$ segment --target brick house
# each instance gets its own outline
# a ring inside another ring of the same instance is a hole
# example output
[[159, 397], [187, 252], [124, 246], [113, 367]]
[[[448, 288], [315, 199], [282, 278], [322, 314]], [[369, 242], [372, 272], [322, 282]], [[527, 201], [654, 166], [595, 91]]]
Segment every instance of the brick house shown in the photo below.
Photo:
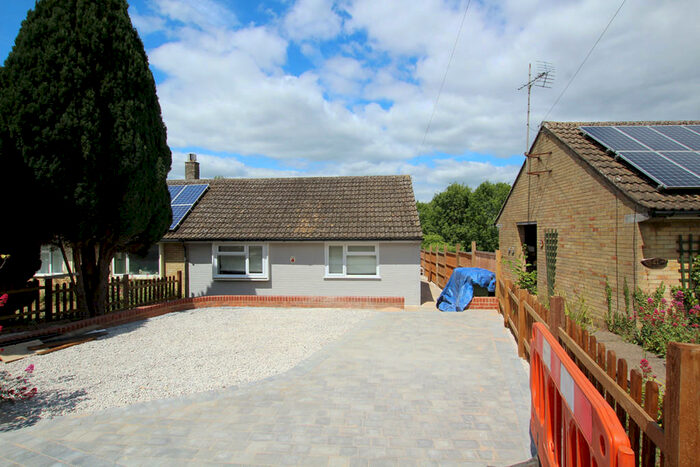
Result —
[[537, 271], [538, 292], [544, 298], [551, 287], [571, 300], [579, 296], [584, 297], [596, 320], [602, 320], [607, 306], [605, 287], [606, 281], [612, 287], [612, 310], [625, 312], [624, 283], [633, 291], [637, 287], [650, 292], [663, 282], [668, 288], [688, 282], [687, 264], [692, 252], [700, 253], [700, 188], [664, 189], [647, 176], [585, 134], [580, 126], [698, 125], [698, 122], [622, 122], [606, 123], [544, 122], [496, 220], [499, 231], [499, 245], [504, 259], [513, 261], [523, 257], [523, 244], [529, 261]]
[[208, 188], [182, 221], [165, 235], [160, 244], [160, 272], [169, 276], [182, 270], [187, 296], [220, 295], [259, 295], [349, 297], [402, 297], [406, 305], [420, 305], [420, 245], [422, 237], [410, 176], [321, 177], [262, 179], [198, 179], [198, 162], [191, 160], [186, 163], [186, 180], [168, 180], [169, 185], [207, 184]]

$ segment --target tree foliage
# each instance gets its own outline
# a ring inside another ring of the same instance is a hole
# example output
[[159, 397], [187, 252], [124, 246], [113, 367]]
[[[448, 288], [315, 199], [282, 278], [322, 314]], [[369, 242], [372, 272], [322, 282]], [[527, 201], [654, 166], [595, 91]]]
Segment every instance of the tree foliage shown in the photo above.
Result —
[[[44, 208], [37, 194], [37, 190], [31, 172], [9, 140], [5, 116], [0, 112], [0, 159], [5, 180], [0, 185], [0, 198], [3, 202], [2, 209], [2, 226], [0, 230], [0, 254], [10, 256], [0, 261], [0, 291], [17, 289], [21, 289], [40, 266], [40, 249], [42, 241], [48, 240], [40, 223], [41, 215], [26, 215], [30, 213], [40, 213]], [[2, 309], [3, 314], [11, 313], [15, 310], [13, 294]], [[3, 68], [0, 68], [0, 90], [3, 86]]]
[[122, 250], [143, 252], [166, 232], [171, 216], [166, 179], [171, 163], [171, 154], [166, 142], [166, 132], [143, 45], [128, 17], [126, 0], [40, 0], [23, 23], [3, 70], [3, 87], [0, 93], [0, 113], [4, 115], [10, 143], [30, 170], [43, 200], [42, 221], [54, 240], [71, 248], [77, 272], [79, 298], [83, 309], [94, 315], [104, 312], [109, 265], [115, 252]]
[[424, 236], [424, 246], [440, 244], [455, 245], [459, 243], [465, 247], [469, 246], [475, 240], [478, 248], [485, 251], [495, 251], [498, 247], [498, 231], [494, 224], [496, 218], [510, 190], [510, 185], [503, 183], [493, 183], [486, 181], [472, 191], [468, 186], [456, 183], [449, 185], [445, 191], [436, 194], [429, 203], [418, 202], [417, 206]]

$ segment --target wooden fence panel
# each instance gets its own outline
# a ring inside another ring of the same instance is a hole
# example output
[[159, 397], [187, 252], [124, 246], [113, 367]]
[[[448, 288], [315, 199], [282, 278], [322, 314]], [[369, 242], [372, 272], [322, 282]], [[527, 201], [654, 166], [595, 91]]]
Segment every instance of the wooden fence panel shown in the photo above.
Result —
[[[497, 288], [498, 310], [503, 316], [504, 324], [511, 332], [518, 343], [519, 353], [529, 359], [528, 345], [520, 339], [529, 339], [533, 322], [542, 320], [558, 339], [568, 354], [610, 405], [629, 437], [631, 446], [636, 456], [636, 465], [646, 466], [657, 465], [689, 465], [697, 460], [697, 453], [700, 448], [700, 398], [696, 386], [700, 376], [700, 345], [673, 343], [669, 345], [668, 372], [663, 428], [658, 422], [660, 415], [659, 385], [652, 381], [644, 382], [641, 373], [629, 365], [627, 361], [617, 357], [612, 350], [608, 351], [603, 344], [564, 315], [563, 299], [559, 297], [549, 297], [550, 310], [534, 297], [520, 290], [510, 281], [504, 278], [500, 266], [497, 270]], [[684, 371], [679, 370], [683, 359]]]
[[422, 249], [420, 255], [421, 265], [424, 275], [429, 282], [434, 282], [439, 288], [444, 288], [455, 268], [460, 267], [480, 267], [495, 272], [497, 268], [496, 253], [476, 251], [468, 252], [461, 250], [461, 246], [457, 244], [455, 252], [449, 251], [444, 246], [442, 250], [436, 248], [434, 251], [432, 246], [428, 250]]
[[[8, 327], [15, 325], [22, 325], [60, 320], [73, 320], [83, 318], [80, 314], [77, 302], [77, 296], [74, 285], [68, 282], [56, 283], [50, 278], [46, 278], [41, 285], [38, 280], [31, 280], [25, 288], [6, 292], [11, 296], [26, 295], [26, 305], [20, 307], [14, 312], [0, 317], [0, 325]], [[149, 279], [131, 279], [127, 276], [109, 278], [107, 286], [107, 301], [105, 308], [107, 312], [117, 311], [138, 306], [157, 303], [180, 298], [182, 289], [182, 277], [181, 273], [174, 276]]]

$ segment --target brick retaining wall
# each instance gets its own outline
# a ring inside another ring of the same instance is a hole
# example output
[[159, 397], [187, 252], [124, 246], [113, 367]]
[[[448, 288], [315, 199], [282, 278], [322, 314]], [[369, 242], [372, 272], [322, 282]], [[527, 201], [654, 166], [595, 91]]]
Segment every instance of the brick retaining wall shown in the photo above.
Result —
[[497, 310], [498, 308], [497, 301], [496, 297], [473, 297], [473, 298], [469, 305], [466, 309], [493, 310]]
[[404, 308], [404, 297], [334, 297], [312, 296], [270, 296], [228, 295], [226, 296], [206, 296], [181, 299], [158, 304], [139, 307], [133, 309], [113, 312], [100, 316], [73, 322], [65, 323], [26, 332], [0, 336], [0, 344], [17, 340], [38, 337], [51, 334], [61, 334], [92, 326], [109, 327], [150, 318], [177, 311], [182, 311], [201, 308], [234, 306], [239, 307], [282, 307], [305, 308], [372, 308], [376, 309], [387, 308]]

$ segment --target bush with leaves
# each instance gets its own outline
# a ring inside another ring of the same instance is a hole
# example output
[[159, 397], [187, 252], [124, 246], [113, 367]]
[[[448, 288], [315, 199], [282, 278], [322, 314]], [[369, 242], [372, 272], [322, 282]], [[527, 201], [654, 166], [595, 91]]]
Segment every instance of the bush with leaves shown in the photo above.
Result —
[[634, 319], [630, 319], [629, 311], [629, 289], [626, 280], [624, 281], [625, 313], [620, 313], [612, 310], [612, 289], [606, 277], [605, 284], [605, 289], [607, 309], [604, 319], [607, 329], [611, 332], [629, 338], [634, 335], [636, 328], [636, 322]]
[[[34, 365], [30, 364], [25, 370], [25, 375], [15, 376], [4, 370], [0, 370], [0, 401], [15, 401], [28, 399], [37, 394], [37, 388], [32, 386], [29, 379], [34, 370]], [[8, 298], [8, 294], [6, 293], [0, 296], [0, 307], [4, 306]], [[0, 326], [0, 333], [2, 330], [2, 326]], [[4, 350], [0, 348], [0, 353]]]
[[663, 284], [652, 294], [646, 294], [639, 290], [635, 294], [635, 312], [628, 320], [634, 320], [638, 323], [629, 339], [640, 345], [645, 349], [664, 356], [669, 342], [694, 343], [700, 343], [700, 305], [695, 305], [687, 310], [684, 293], [680, 290], [675, 291], [670, 302], [663, 298], [665, 288]]
[[558, 291], [557, 295], [561, 296], [564, 300], [564, 309], [565, 315], [578, 324], [581, 329], [588, 331], [592, 329], [593, 325], [593, 321], [590, 312], [590, 308], [583, 295], [575, 294], [573, 298], [568, 297], [563, 291]]
[[[523, 256], [512, 259], [503, 258], [502, 261], [504, 265], [511, 273], [514, 278], [515, 276], [515, 283], [518, 288], [526, 290], [532, 295], [537, 295], [537, 270], [528, 271], [528, 268], [533, 266], [525, 261], [526, 254], [523, 252]], [[525, 252], [525, 246], [522, 247]]]

